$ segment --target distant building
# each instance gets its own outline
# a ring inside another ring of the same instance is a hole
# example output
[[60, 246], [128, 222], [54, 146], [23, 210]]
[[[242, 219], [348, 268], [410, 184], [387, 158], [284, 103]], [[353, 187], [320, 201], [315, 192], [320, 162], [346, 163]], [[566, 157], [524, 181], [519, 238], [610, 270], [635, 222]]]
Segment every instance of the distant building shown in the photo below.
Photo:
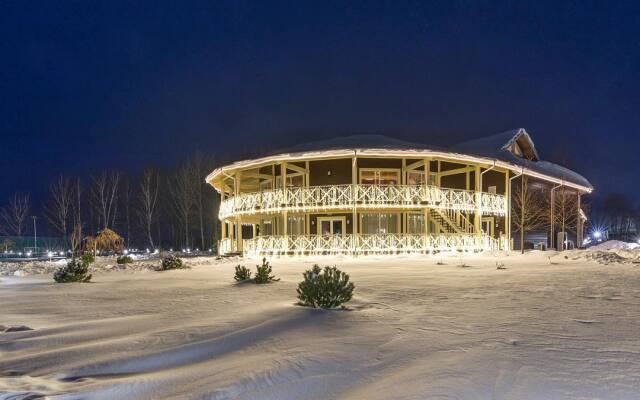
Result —
[[[222, 236], [218, 249], [219, 253], [270, 254], [317, 254], [426, 253], [438, 251], [476, 251], [520, 247], [519, 236], [513, 233], [514, 221], [510, 222], [515, 178], [525, 174], [536, 188], [573, 197], [578, 208], [581, 195], [592, 191], [592, 186], [584, 177], [561, 166], [541, 160], [529, 135], [523, 128], [442, 149], [380, 136], [352, 136], [299, 145], [285, 151], [255, 159], [240, 161], [218, 168], [206, 179], [221, 195], [219, 218], [222, 222]], [[559, 227], [548, 225], [527, 234], [525, 246], [541, 244], [551, 247]], [[574, 210], [579, 215], [572, 241], [578, 245], [582, 242], [583, 212]]]

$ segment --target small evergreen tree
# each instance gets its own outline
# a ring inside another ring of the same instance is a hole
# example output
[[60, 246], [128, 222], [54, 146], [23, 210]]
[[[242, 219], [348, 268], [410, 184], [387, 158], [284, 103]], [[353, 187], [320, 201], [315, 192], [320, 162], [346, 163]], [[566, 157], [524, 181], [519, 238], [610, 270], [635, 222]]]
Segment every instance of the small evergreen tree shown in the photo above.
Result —
[[351, 299], [355, 285], [349, 281], [349, 275], [341, 271], [335, 267], [325, 267], [323, 271], [318, 265], [314, 265], [312, 269], [303, 273], [304, 281], [299, 284], [297, 291], [300, 302], [303, 305], [315, 308], [335, 308], [347, 302]]
[[65, 265], [66, 266], [61, 267], [55, 271], [53, 276], [54, 280], [58, 283], [79, 282], [89, 282], [92, 276], [91, 274], [88, 274], [89, 262], [85, 262], [84, 260], [78, 258], [74, 258]]
[[265, 257], [263, 260], [262, 265], [256, 265], [256, 272], [254, 280], [255, 284], [261, 284], [268, 283], [274, 281], [278, 281], [281, 279], [277, 279], [272, 275], [272, 268], [267, 261]]
[[165, 270], [182, 269], [186, 268], [186, 266], [180, 258], [174, 255], [170, 255], [166, 257], [162, 260], [160, 271], [161, 270]]
[[94, 262], [95, 262], [95, 257], [93, 253], [91, 252], [85, 252], [80, 256], [80, 260], [84, 263], [88, 265]]
[[235, 267], [235, 272], [234, 279], [239, 282], [246, 281], [250, 279], [251, 279], [251, 271], [247, 268], [243, 266], [239, 265]]

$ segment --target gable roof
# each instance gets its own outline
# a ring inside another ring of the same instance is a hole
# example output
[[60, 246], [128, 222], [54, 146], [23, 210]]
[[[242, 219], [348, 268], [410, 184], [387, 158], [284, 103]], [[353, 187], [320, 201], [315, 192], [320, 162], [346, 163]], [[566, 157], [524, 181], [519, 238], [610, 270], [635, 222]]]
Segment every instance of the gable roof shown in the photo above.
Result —
[[508, 151], [513, 153], [513, 146], [517, 146], [520, 149], [530, 153], [528, 157], [524, 157], [533, 161], [539, 161], [540, 157], [530, 136], [524, 128], [520, 128], [460, 143], [451, 147], [453, 150], [491, 157], [499, 155], [504, 151]]
[[[547, 161], [541, 160], [530, 136], [523, 127], [493, 135], [465, 142], [452, 146], [450, 150], [462, 153], [497, 159], [518, 165], [528, 170], [534, 171], [592, 189], [594, 188], [587, 179], [578, 173], [560, 165]], [[514, 153], [512, 146], [516, 144], [522, 149], [526, 146], [528, 147], [521, 156]], [[526, 151], [530, 153], [527, 158]]]

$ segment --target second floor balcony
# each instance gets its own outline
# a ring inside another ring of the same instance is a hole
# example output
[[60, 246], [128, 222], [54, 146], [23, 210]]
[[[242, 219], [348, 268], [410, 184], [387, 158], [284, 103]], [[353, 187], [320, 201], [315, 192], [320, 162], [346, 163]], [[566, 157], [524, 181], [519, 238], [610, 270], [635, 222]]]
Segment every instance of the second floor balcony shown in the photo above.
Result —
[[355, 209], [412, 209], [431, 208], [446, 209], [492, 215], [505, 215], [507, 211], [507, 201], [505, 195], [423, 185], [377, 185], [354, 184], [344, 185], [297, 187], [289, 187], [251, 193], [244, 193], [223, 200], [220, 205], [219, 218], [224, 219], [229, 217], [264, 213], [291, 212], [302, 212]]

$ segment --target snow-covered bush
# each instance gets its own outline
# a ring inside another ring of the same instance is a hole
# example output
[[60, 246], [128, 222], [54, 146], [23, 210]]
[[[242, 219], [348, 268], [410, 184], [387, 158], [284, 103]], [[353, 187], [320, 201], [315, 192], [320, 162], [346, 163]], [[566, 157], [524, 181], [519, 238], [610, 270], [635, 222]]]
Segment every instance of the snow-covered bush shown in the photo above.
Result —
[[261, 284], [268, 283], [274, 281], [280, 281], [272, 275], [272, 268], [267, 261], [265, 257], [263, 260], [262, 265], [256, 265], [256, 272], [254, 280], [255, 284]]
[[336, 308], [347, 302], [351, 299], [355, 285], [349, 281], [349, 275], [341, 271], [335, 267], [325, 267], [323, 271], [318, 265], [314, 265], [312, 269], [303, 273], [304, 281], [299, 284], [297, 291], [300, 302], [303, 305], [316, 308]]
[[94, 262], [95, 260], [95, 255], [91, 252], [84, 252], [80, 257], [81, 261], [88, 265]]
[[56, 270], [53, 277], [57, 283], [78, 282], [89, 282], [92, 276], [91, 274], [88, 274], [89, 262], [87, 262], [81, 258], [73, 258], [70, 262]]
[[250, 279], [251, 279], [251, 271], [247, 268], [243, 266], [239, 265], [235, 267], [235, 272], [234, 279], [239, 282], [246, 281]]
[[186, 267], [182, 260], [178, 257], [174, 255], [170, 255], [166, 257], [162, 260], [160, 271], [161, 270], [166, 270], [181, 269], [186, 268]]
[[125, 255], [121, 255], [123, 256], [118, 256], [116, 261], [118, 265], [119, 264], [128, 264], [133, 262], [133, 260], [131, 256]]

